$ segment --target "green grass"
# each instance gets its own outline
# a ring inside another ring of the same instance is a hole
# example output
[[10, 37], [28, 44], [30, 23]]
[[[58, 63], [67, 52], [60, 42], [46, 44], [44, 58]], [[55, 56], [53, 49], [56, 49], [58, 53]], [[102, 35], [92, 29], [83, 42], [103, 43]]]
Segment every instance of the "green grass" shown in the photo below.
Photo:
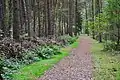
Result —
[[71, 46], [71, 48], [76, 48], [79, 44], [79, 39], [77, 39], [76, 42], [74, 42]]
[[93, 59], [94, 65], [94, 80], [120, 80], [120, 54], [112, 55], [112, 53], [111, 52], [107, 52], [103, 51], [103, 44], [101, 43], [99, 43], [94, 40], [93, 41], [92, 52], [92, 56], [94, 60]]
[[61, 49], [61, 53], [63, 54], [56, 55], [54, 56], [50, 59], [42, 60], [38, 62], [36, 62], [30, 65], [24, 67], [19, 70], [18, 73], [16, 73], [12, 75], [14, 79], [15, 80], [35, 80], [41, 76], [42, 75], [43, 75], [46, 70], [50, 69], [53, 65], [57, 63], [66, 56], [68, 56], [70, 52], [72, 49], [72, 48], [76, 48], [78, 46], [79, 42], [79, 40], [77, 40], [77, 41], [73, 43], [73, 44], [68, 47], [64, 48]]

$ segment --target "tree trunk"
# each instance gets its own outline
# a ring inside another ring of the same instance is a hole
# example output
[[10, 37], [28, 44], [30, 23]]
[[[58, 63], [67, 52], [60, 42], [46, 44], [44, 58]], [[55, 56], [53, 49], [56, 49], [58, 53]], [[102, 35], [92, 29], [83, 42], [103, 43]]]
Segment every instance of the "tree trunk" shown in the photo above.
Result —
[[94, 28], [95, 24], [94, 26], [95, 18], [94, 19], [95, 14], [94, 12], [95, 12], [94, 4], [94, 0], [92, 0], [92, 16], [93, 26], [92, 30], [93, 28], [92, 35], [93, 39], [95, 39], [95, 33]]
[[14, 7], [13, 12], [13, 16], [14, 14], [13, 19], [13, 38], [19, 41], [20, 36], [19, 38], [20, 31], [19, 28], [20, 30], [19, 17], [19, 1], [17, 0], [13, 0], [13, 9]]
[[120, 44], [120, 28], [118, 24], [117, 26], [118, 30], [118, 34], [117, 43], [118, 47]]
[[74, 1], [70, 0], [69, 1], [69, 5], [68, 16], [69, 16], [68, 19], [69, 17], [68, 21], [69, 27], [68, 32], [70, 36], [73, 36], [72, 31], [73, 33], [73, 27], [72, 29], [73, 23], [72, 19], [73, 21], [72, 14], [72, 9], [73, 5], [72, 7], [73, 3], [72, 2]]
[[101, 44], [102, 40], [102, 33], [99, 33], [99, 41]]

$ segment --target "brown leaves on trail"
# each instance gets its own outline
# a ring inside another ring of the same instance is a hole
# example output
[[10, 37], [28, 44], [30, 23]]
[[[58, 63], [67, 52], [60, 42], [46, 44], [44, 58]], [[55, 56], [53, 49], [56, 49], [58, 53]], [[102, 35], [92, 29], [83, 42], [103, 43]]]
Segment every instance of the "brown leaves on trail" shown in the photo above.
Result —
[[77, 49], [73, 50], [71, 54], [69, 56], [62, 60], [50, 70], [48, 71], [39, 79], [37, 80], [92, 80], [92, 68], [93, 70], [91, 57], [90, 50], [90, 45], [92, 44], [88, 44], [91, 42], [89, 38], [85, 37], [84, 37], [82, 38], [81, 38], [79, 47]]

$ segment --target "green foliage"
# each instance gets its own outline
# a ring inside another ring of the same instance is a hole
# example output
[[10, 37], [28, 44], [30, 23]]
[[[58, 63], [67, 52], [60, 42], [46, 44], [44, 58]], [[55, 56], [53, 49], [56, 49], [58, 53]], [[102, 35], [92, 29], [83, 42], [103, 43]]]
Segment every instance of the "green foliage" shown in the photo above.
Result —
[[3, 72], [3, 68], [4, 64], [3, 63], [3, 59], [0, 58], [0, 74], [4, 73]]
[[[51, 44], [44, 44], [46, 45], [42, 45], [35, 49], [27, 51], [23, 53], [22, 54], [21, 52], [22, 56], [21, 58], [16, 57], [14, 58], [8, 58], [6, 57], [3, 59], [0, 58], [0, 74], [2, 74], [2, 77], [6, 80], [12, 80], [12, 74], [16, 72], [22, 67], [26, 65], [29, 65], [35, 62], [38, 62], [43, 60], [44, 59], [48, 59], [48, 61], [51, 57], [51, 60], [54, 56], [61, 55], [61, 59], [63, 56], [64, 55], [66, 54], [62, 54], [60, 53], [64, 53], [60, 50], [62, 46], [55, 44], [57, 45], [53, 44], [55, 45]], [[63, 42], [66, 42], [62, 45], [67, 45], [71, 44], [76, 41], [77, 37], [65, 36], [64, 37], [60, 37], [60, 40], [63, 40]], [[75, 46], [78, 44], [76, 43], [74, 46]], [[39, 65], [40, 66], [41, 66], [40, 68], [43, 66]], [[58, 58], [54, 59], [56, 60]], [[34, 69], [36, 67], [35, 65]], [[55, 62], [57, 61], [53, 61]], [[50, 65], [51, 67], [51, 64]], [[46, 71], [46, 68], [45, 69]]]
[[[16, 73], [12, 75], [13, 79], [14, 80], [36, 80], [37, 79], [44, 74], [44, 72], [50, 68], [59, 61], [66, 56], [68, 56], [72, 48], [76, 48], [78, 46], [79, 42], [79, 40], [78, 40], [71, 45], [69, 47], [63, 48], [60, 49], [58, 46], [52, 46], [54, 45], [48, 47], [51, 48], [55, 50], [55, 53], [57, 50], [59, 55], [56, 55], [56, 52], [55, 55], [50, 59], [45, 59], [34, 63], [26, 66], [22, 68]], [[59, 52], [58, 50], [59, 48]]]
[[54, 50], [53, 51], [54, 55], [61, 54], [60, 49], [62, 47], [58, 46], [54, 45], [55, 46], [51, 45], [50, 44], [50, 48]]
[[18, 58], [14, 59], [16, 58], [5, 59], [1, 60], [3, 59], [0, 60], [1, 65], [0, 63], [0, 68], [1, 70], [0, 71], [4, 79], [9, 80], [13, 77], [11, 75], [14, 73], [23, 66], [26, 65], [30, 64], [34, 62], [39, 61], [43, 59], [48, 59], [52, 57], [54, 55], [60, 54], [61, 53], [60, 50], [59, 46], [53, 45], [51, 46], [41, 46], [36, 49], [32, 50], [33, 51], [29, 51], [25, 53], [24, 52], [24, 57], [21, 59], [16, 59]]
[[114, 42], [109, 41], [105, 43], [104, 44], [104, 50], [109, 50], [111, 51], [116, 48], [114, 47], [116, 46]]
[[4, 75], [4, 69], [3, 71], [4, 63], [4, 62], [2, 58], [0, 56], [0, 75], [1, 77], [3, 73]]
[[60, 50], [58, 46], [52, 46], [54, 45], [50, 46], [43, 46], [39, 48], [35, 49], [35, 53], [39, 55], [38, 56], [44, 59], [47, 59], [52, 57], [53, 55], [61, 53], [58, 51]]
[[63, 42], [63, 45], [69, 45], [75, 42], [78, 37], [74, 36], [75, 37], [72, 37], [68, 35], [63, 35], [65, 36], [61, 36], [60, 35], [59, 40]]
[[106, 8], [106, 11], [109, 16], [109, 20], [114, 23], [119, 23], [120, 17], [120, 1], [118, 0], [107, 0], [108, 4]]
[[0, 70], [1, 68], [0, 73], [5, 80], [11, 80], [11, 74], [15, 72], [16, 70], [20, 68], [21, 64], [22, 61], [12, 58], [8, 59], [1, 59], [0, 62]]
[[[108, 42], [104, 43], [104, 50], [109, 51], [114, 51], [112, 52], [119, 51], [120, 51], [120, 46], [118, 46], [116, 42], [110, 41], [106, 41]], [[119, 53], [120, 53], [120, 52], [116, 52]]]
[[[112, 39], [112, 42], [114, 38], [114, 42], [115, 40], [117, 43], [118, 45], [116, 45], [116, 43], [115, 44], [116, 46], [117, 48], [118, 46], [117, 50], [118, 48], [119, 50], [119, 42], [116, 41], [120, 41], [119, 40], [119, 37], [120, 33], [119, 35], [120, 29], [118, 28], [120, 28], [119, 24], [120, 26], [120, 0], [107, 0], [107, 4], [105, 10], [106, 16], [107, 14], [107, 19], [109, 23], [109, 27], [108, 25], [109, 29], [108, 27], [109, 30], [107, 30], [108, 32], [112, 37], [111, 41]], [[115, 49], [115, 50], [116, 50], [116, 49]]]
[[115, 55], [109, 54], [112, 52], [103, 51], [103, 47], [104, 47], [102, 43], [98, 43], [97, 41], [93, 41], [92, 51], [92, 55], [94, 64], [94, 70], [95, 68], [94, 73], [93, 79], [96, 80], [120, 80], [120, 55], [119, 54]]
[[30, 51], [27, 51], [25, 54], [24, 52], [23, 63], [27, 65], [33, 63], [33, 62], [41, 60], [37, 55], [37, 53], [36, 55], [34, 50]]
[[107, 28], [108, 26], [108, 22], [107, 17], [105, 13], [101, 13], [97, 15], [95, 21], [93, 22], [94, 21], [90, 21], [88, 22], [89, 30], [92, 32], [93, 31], [98, 34], [99, 33], [106, 33]]

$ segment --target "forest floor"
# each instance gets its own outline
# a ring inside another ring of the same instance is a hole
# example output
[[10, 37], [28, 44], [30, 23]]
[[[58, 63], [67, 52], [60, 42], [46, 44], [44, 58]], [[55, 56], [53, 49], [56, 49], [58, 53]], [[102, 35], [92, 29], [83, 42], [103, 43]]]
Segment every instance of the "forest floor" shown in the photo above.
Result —
[[91, 57], [90, 50], [91, 46], [91, 42], [92, 42], [90, 38], [85, 36], [83, 38], [82, 36], [79, 42], [80, 42], [80, 43], [78, 47], [79, 48], [74, 49], [69, 56], [60, 61], [60, 62], [51, 69], [45, 72], [45, 74], [39, 79], [37, 80], [92, 80], [93, 64]]
[[[52, 59], [43, 60], [39, 62], [34, 63], [21, 69], [20, 70], [17, 74], [14, 75], [15, 80], [52, 80], [120, 80], [120, 54], [116, 54], [113, 52], [108, 51], [104, 51], [104, 43], [99, 43], [98, 41], [94, 40], [91, 38], [84, 35], [83, 36], [79, 36], [81, 37], [75, 42], [71, 45], [60, 50], [64, 54], [62, 54], [54, 56]], [[40, 77], [39, 79], [37, 78]]]
[[104, 48], [104, 43], [98, 43], [98, 41], [94, 40], [92, 40], [92, 45], [91, 50], [93, 62], [94, 64], [93, 63], [94, 67], [93, 72], [94, 77], [93, 75], [93, 80], [120, 80], [120, 54], [115, 54], [115, 52], [109, 51], [105, 51]]

